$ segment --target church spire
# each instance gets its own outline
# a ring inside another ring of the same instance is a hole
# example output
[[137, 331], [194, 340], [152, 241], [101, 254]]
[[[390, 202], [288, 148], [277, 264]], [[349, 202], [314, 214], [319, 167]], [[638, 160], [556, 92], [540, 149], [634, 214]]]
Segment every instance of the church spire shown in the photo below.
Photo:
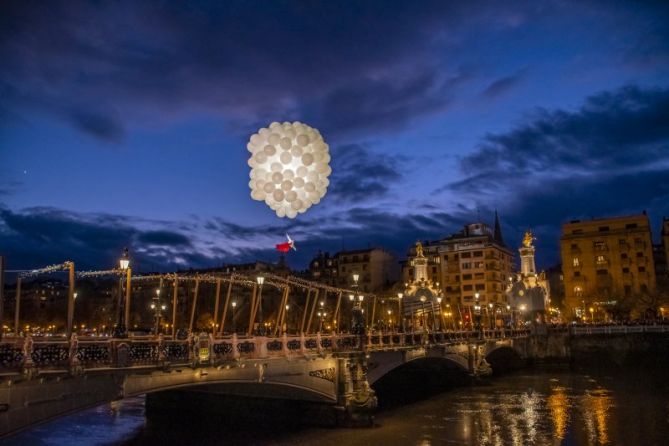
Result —
[[499, 244], [502, 246], [505, 246], [502, 235], [500, 222], [499, 221], [497, 210], [495, 210], [495, 214], [494, 233], [494, 240]]

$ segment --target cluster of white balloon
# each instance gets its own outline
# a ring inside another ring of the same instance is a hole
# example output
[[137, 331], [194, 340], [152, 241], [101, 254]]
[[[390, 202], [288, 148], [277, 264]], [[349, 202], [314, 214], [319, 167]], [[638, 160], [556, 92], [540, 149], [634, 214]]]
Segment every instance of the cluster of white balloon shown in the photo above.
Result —
[[251, 190], [251, 196], [254, 200], [263, 201], [280, 217], [295, 218], [299, 213], [303, 213], [314, 204], [318, 204], [326, 193], [329, 182], [328, 177], [331, 173], [329, 149], [318, 130], [300, 122], [284, 123], [273, 122], [268, 128], [263, 128], [251, 136], [247, 147], [251, 155], [248, 164], [251, 168], [249, 186]]

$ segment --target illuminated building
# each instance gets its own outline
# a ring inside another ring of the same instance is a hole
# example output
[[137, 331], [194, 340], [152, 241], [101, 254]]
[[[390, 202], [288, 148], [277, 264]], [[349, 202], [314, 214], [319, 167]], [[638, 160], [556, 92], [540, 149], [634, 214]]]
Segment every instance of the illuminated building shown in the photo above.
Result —
[[603, 320], [621, 301], [626, 301], [627, 308], [645, 311], [641, 304], [642, 297], [652, 295], [656, 290], [656, 282], [650, 226], [648, 216], [644, 213], [640, 215], [596, 219], [584, 221], [575, 220], [563, 225], [560, 243], [565, 292], [565, 304], [572, 316], [586, 320]]
[[478, 293], [480, 304], [500, 304], [506, 301], [505, 290], [506, 284], [513, 271], [513, 253], [504, 243], [498, 218], [496, 214], [494, 230], [484, 223], [479, 222], [466, 225], [461, 232], [446, 237], [440, 240], [422, 243], [421, 247], [424, 259], [419, 256], [416, 247], [410, 248], [406, 260], [403, 264], [403, 281], [410, 287], [420, 280], [430, 284], [444, 296], [445, 304], [473, 307]]
[[512, 308], [517, 309], [521, 309], [529, 314], [533, 314], [539, 312], [543, 313], [548, 309], [548, 305], [550, 301], [550, 288], [545, 272], [537, 273], [535, 262], [535, 247], [533, 243], [535, 239], [529, 230], [525, 234], [522, 245], [519, 249], [521, 261], [521, 271], [511, 277], [507, 286], [507, 293], [508, 301]]

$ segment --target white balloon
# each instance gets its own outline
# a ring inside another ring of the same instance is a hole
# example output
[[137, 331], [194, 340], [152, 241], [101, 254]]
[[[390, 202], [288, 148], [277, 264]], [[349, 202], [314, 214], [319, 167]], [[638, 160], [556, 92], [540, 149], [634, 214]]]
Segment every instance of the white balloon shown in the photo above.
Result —
[[297, 144], [301, 147], [303, 147], [309, 144], [309, 136], [306, 134], [301, 134], [297, 136]]
[[274, 155], [276, 153], [276, 149], [273, 145], [269, 145], [264, 146], [263, 152], [269, 157]]
[[306, 212], [313, 204], [317, 204], [326, 193], [329, 182], [328, 177], [332, 172], [330, 165], [331, 158], [328, 152], [329, 148], [318, 130], [300, 122], [273, 122], [266, 128], [262, 128], [255, 134], [250, 137], [247, 148], [251, 154], [248, 163], [251, 168], [249, 175], [249, 184], [252, 199], [265, 202], [279, 217], [295, 218], [299, 214]]
[[304, 152], [303, 148], [297, 145], [293, 145], [290, 152], [293, 156], [297, 157], [301, 157]]
[[293, 158], [290, 152], [283, 152], [282, 154], [281, 152], [280, 159], [281, 163], [285, 165], [290, 165], [290, 162], [291, 164]]
[[264, 164], [267, 160], [267, 156], [264, 152], [259, 152], [255, 154], [253, 158], [250, 159], [255, 159], [255, 161], [259, 164]]
[[281, 148], [285, 150], [289, 150], [292, 146], [292, 144], [291, 140], [287, 137], [282, 137], [280, 143]]

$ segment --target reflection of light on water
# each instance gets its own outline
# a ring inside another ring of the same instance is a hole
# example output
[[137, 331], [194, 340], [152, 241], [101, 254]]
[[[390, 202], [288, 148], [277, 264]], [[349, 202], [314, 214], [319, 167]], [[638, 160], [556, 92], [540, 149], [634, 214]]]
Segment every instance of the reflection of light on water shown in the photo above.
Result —
[[614, 408], [614, 402], [610, 392], [605, 389], [600, 388], [590, 391], [586, 391], [584, 395], [581, 399], [581, 406], [589, 440], [594, 443], [605, 444], [609, 443], [608, 432], [608, 422], [609, 412]]
[[547, 399], [547, 405], [551, 413], [551, 418], [553, 422], [555, 431], [554, 432], [555, 437], [559, 440], [561, 440], [565, 437], [567, 426], [569, 422], [569, 399], [566, 394], [564, 387], [557, 386], [552, 388], [552, 392]]
[[537, 392], [530, 391], [521, 396], [521, 402], [524, 409], [524, 419], [527, 425], [527, 436], [530, 443], [535, 443], [537, 431], [537, 423], [539, 419], [538, 411], [541, 409], [541, 399]]

